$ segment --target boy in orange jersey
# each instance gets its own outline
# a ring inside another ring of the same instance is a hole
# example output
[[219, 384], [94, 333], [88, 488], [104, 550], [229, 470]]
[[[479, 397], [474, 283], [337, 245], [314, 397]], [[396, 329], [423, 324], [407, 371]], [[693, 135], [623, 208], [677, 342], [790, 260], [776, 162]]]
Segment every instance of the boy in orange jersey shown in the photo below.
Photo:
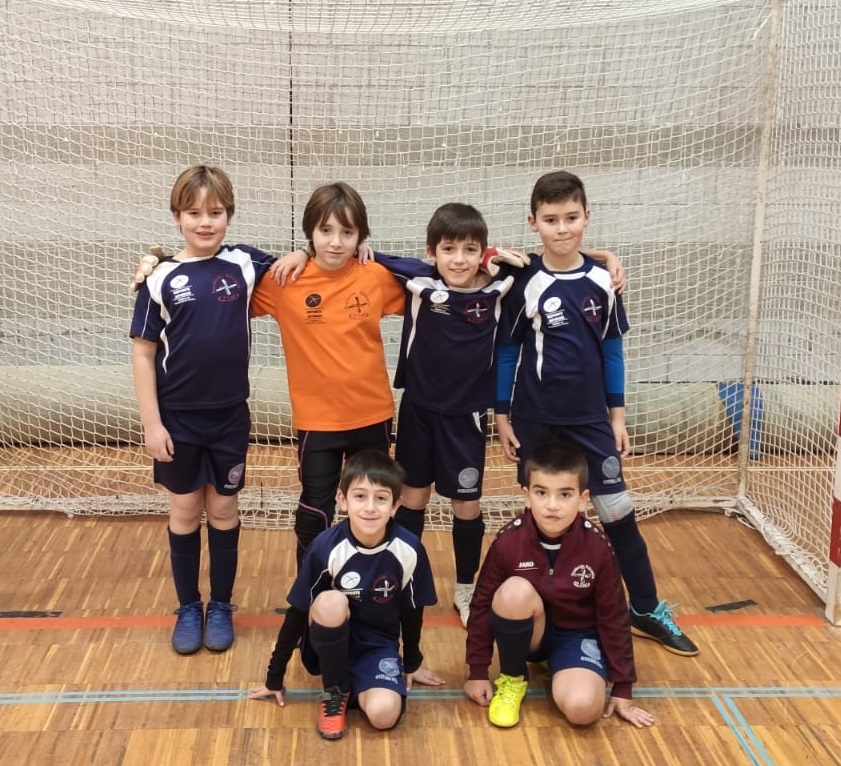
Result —
[[283, 287], [265, 277], [254, 292], [251, 305], [252, 316], [271, 315], [277, 320], [285, 355], [292, 411], [292, 424], [298, 435], [299, 476], [302, 488], [296, 513], [297, 558], [299, 567], [306, 549], [317, 534], [331, 526], [335, 513], [335, 498], [344, 458], [364, 449], [389, 450], [394, 412], [393, 396], [386, 366], [380, 323], [382, 316], [403, 313], [404, 291], [385, 268], [376, 264], [361, 265], [355, 257], [358, 244], [369, 236], [367, 213], [362, 197], [349, 185], [339, 182], [316, 188], [306, 206], [302, 222], [311, 260], [303, 274]]

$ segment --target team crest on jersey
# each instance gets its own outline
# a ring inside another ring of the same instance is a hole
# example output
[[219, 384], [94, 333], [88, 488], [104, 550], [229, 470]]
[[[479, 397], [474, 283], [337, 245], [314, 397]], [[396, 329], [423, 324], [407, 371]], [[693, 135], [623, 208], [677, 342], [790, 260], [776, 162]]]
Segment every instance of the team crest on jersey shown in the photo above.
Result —
[[365, 292], [361, 292], [351, 294], [345, 303], [345, 307], [348, 311], [349, 318], [354, 319], [365, 319], [369, 314], [370, 300]]
[[544, 303], [542, 308], [545, 313], [550, 314], [558, 311], [561, 309], [562, 303], [561, 298], [554, 296], [547, 299]]
[[465, 317], [470, 324], [482, 324], [486, 322], [491, 315], [491, 309], [488, 302], [477, 300], [466, 307], [464, 313]]
[[240, 297], [240, 287], [236, 278], [233, 274], [229, 273], [217, 277], [213, 282], [211, 287], [211, 291], [218, 301], [225, 302], [237, 301]]
[[375, 602], [380, 604], [387, 603], [393, 599], [398, 587], [388, 575], [380, 575], [374, 582], [371, 588], [372, 597]]
[[429, 296], [430, 302], [436, 304], [441, 304], [446, 303], [449, 297], [449, 293], [447, 291], [438, 289], [431, 292]]
[[573, 579], [573, 586], [576, 588], [583, 589], [590, 588], [595, 577], [594, 569], [587, 564], [580, 564], [575, 566], [571, 572], [571, 576]]
[[322, 300], [322, 296], [317, 293], [312, 293], [307, 295], [305, 299], [305, 303], [308, 308], [316, 308], [321, 304]]
[[587, 322], [592, 323], [601, 323], [603, 315], [603, 304], [601, 300], [598, 296], [592, 294], [585, 297], [580, 304], [581, 311]]

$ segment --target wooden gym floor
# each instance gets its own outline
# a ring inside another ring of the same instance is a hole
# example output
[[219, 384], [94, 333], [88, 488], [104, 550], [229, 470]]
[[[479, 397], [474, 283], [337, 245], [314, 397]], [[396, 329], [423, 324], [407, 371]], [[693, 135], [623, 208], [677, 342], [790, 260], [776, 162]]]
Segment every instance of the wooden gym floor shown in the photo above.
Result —
[[714, 513], [675, 511], [642, 522], [663, 597], [679, 604], [680, 623], [702, 648], [698, 658], [673, 656], [650, 641], [635, 639], [639, 704], [655, 714], [657, 725], [640, 731], [614, 717], [582, 730], [568, 725], [547, 700], [545, 682], [536, 677], [524, 702], [521, 723], [512, 730], [497, 730], [487, 722], [486, 711], [462, 697], [464, 632], [450, 606], [453, 570], [448, 532], [428, 532], [424, 538], [434, 564], [440, 604], [428, 610], [423, 642], [427, 665], [445, 675], [447, 686], [413, 688], [405, 717], [395, 731], [373, 731], [355, 710], [344, 740], [322, 741], [314, 728], [316, 680], [305, 674], [294, 656], [287, 679], [288, 706], [245, 700], [247, 687], [261, 683], [281, 618], [274, 610], [283, 604], [294, 570], [292, 532], [243, 529], [237, 589], [236, 642], [228, 653], [178, 657], [169, 646], [174, 603], [162, 517], [98, 518], [27, 512], [0, 513], [0, 753], [3, 766], [104, 765], [110, 766], [302, 764], [419, 766], [433, 759], [442, 764], [692, 766], [841, 764], [841, 632], [824, 621], [820, 600], [766, 545], [759, 535], [735, 519]]

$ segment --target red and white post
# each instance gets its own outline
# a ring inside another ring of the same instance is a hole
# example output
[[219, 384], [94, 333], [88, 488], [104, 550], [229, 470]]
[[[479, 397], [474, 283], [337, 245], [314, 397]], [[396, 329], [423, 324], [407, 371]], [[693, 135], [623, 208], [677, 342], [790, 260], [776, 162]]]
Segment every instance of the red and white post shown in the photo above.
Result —
[[827, 596], [825, 613], [828, 620], [835, 625], [841, 624], [841, 422], [840, 420], [837, 438], [835, 476], [834, 480], [831, 525]]

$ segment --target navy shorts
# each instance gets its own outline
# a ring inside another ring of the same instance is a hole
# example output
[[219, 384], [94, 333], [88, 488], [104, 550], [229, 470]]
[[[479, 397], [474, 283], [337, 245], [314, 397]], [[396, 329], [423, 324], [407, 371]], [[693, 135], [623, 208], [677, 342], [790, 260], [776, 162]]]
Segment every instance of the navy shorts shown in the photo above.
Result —
[[175, 448], [172, 462], [153, 461], [153, 479], [174, 494], [189, 494], [209, 484], [221, 495], [236, 495], [242, 488], [245, 481], [246, 456], [250, 437], [251, 421], [247, 402], [221, 409], [161, 411], [162, 423], [169, 432]]
[[607, 681], [607, 671], [596, 629], [574, 630], [564, 630], [547, 623], [543, 638], [539, 648], [528, 657], [529, 662], [540, 662], [547, 661], [550, 677], [559, 671], [574, 668], [583, 668], [591, 670]]
[[[397, 692], [404, 699], [404, 709], [407, 692], [403, 671], [403, 664], [396, 643], [392, 646], [384, 646], [366, 649], [358, 653], [354, 653], [352, 647], [349, 656], [349, 670], [351, 689], [350, 703], [355, 705], [358, 694], [373, 688], [382, 688]], [[321, 675], [320, 666], [317, 654], [308, 640], [305, 633], [301, 651], [301, 659], [306, 670], [312, 675]]]
[[614, 434], [608, 422], [579, 425], [551, 425], [521, 420], [512, 423], [516, 435], [521, 445], [518, 454], [520, 461], [517, 465], [517, 477], [520, 485], [525, 487], [525, 463], [530, 454], [539, 446], [550, 441], [567, 441], [577, 444], [585, 453], [588, 465], [589, 479], [588, 485], [591, 495], [608, 495], [626, 491], [626, 486], [622, 470], [621, 457], [615, 446]]
[[440, 413], [415, 405], [404, 395], [400, 404], [395, 453], [395, 458], [406, 473], [406, 485], [413, 487], [426, 487], [434, 484], [438, 495], [454, 500], [476, 500], [481, 498], [487, 433], [487, 411], [456, 415]]

